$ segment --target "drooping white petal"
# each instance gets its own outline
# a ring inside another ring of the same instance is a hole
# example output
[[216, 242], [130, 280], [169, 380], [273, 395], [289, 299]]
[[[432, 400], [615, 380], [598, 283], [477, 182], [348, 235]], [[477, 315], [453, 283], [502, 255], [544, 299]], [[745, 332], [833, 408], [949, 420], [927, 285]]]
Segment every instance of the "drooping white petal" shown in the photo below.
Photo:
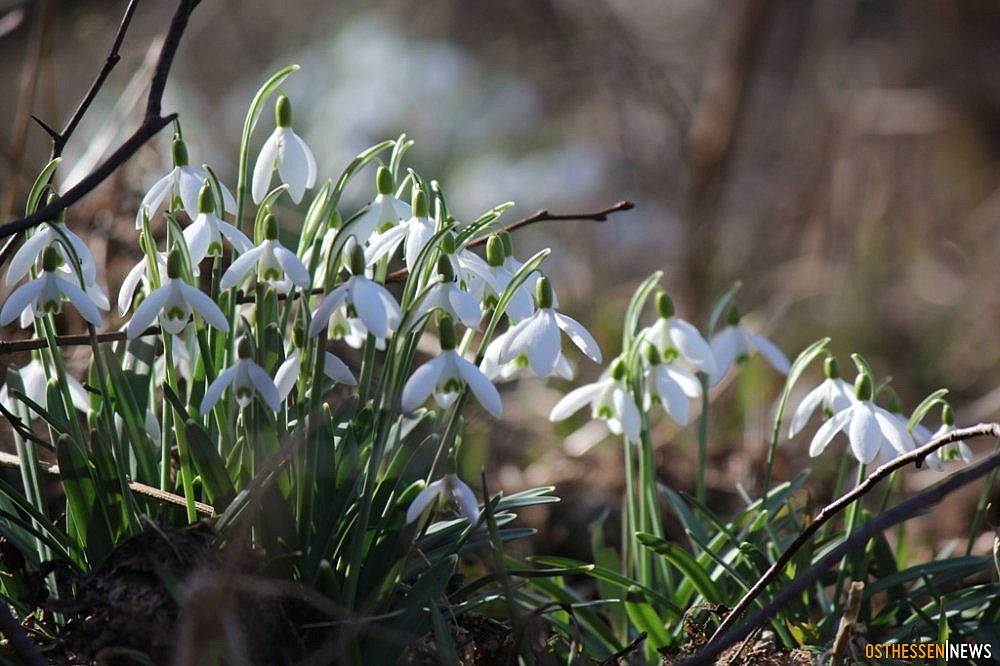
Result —
[[451, 310], [466, 327], [471, 329], [478, 330], [480, 322], [482, 318], [482, 311], [477, 300], [466, 292], [462, 290], [455, 284], [451, 284], [446, 291], [447, 299], [451, 307]]
[[279, 245], [274, 248], [274, 254], [280, 267], [296, 286], [304, 289], [309, 287], [311, 283], [311, 277], [308, 270], [295, 253], [284, 247]]
[[266, 246], [261, 245], [246, 252], [236, 259], [232, 263], [223, 275], [220, 281], [220, 288], [224, 289], [228, 289], [240, 283], [256, 264], [262, 254], [266, 250]]
[[182, 281], [175, 281], [179, 290], [194, 312], [196, 312], [212, 326], [223, 332], [229, 332], [228, 321], [218, 305], [208, 296], [196, 288]]
[[217, 222], [220, 232], [228, 239], [235, 250], [242, 254], [253, 248], [253, 243], [243, 232], [233, 225], [218, 218]]
[[620, 421], [624, 433], [630, 442], [638, 442], [640, 438], [641, 422], [639, 411], [637, 406], [629, 393], [617, 386], [612, 393], [612, 397], [615, 413]]
[[764, 357], [774, 369], [783, 374], [787, 375], [790, 370], [790, 364], [784, 353], [775, 345], [769, 340], [758, 334], [748, 330], [743, 329], [749, 341]]
[[712, 349], [695, 327], [688, 322], [675, 316], [669, 319], [668, 333], [671, 341], [683, 357], [693, 364], [697, 369], [710, 375], [717, 371], [717, 363]]
[[173, 188], [175, 173], [173, 170], [153, 185], [141, 201], [137, 214], [135, 224], [136, 229], [142, 229], [143, 210], [145, 210], [147, 216], [151, 218], [159, 207], [163, 200]]
[[366, 265], [371, 266], [384, 256], [392, 254], [406, 235], [407, 228], [403, 225], [397, 225], [381, 233], [373, 233], [369, 238], [369, 243], [365, 250], [366, 260]]
[[259, 204], [267, 194], [280, 147], [279, 143], [280, 137], [280, 126], [271, 134], [262, 147], [254, 168], [251, 191], [254, 203]]
[[337, 287], [326, 296], [322, 300], [314, 313], [308, 332], [309, 337], [314, 337], [324, 330], [329, 325], [330, 319], [334, 313], [344, 302], [348, 295], [348, 286], [345, 284]]
[[277, 388], [271, 377], [258, 365], [254, 362], [246, 358], [241, 361], [247, 364], [247, 372], [254, 388], [258, 394], [268, 406], [274, 411], [280, 411], [281, 401]]
[[839, 412], [822, 424], [815, 434], [810, 444], [809, 453], [810, 457], [815, 457], [821, 454], [836, 434], [848, 426], [853, 416], [855, 407]]
[[418, 368], [407, 381], [404, 386], [401, 398], [401, 410], [406, 413], [411, 412], [424, 403], [434, 390], [441, 375], [446, 365], [446, 359], [445, 355], [439, 355]]
[[877, 423], [883, 437], [892, 447], [900, 455], [907, 453], [915, 448], [913, 437], [901, 422], [893, 417], [893, 415], [879, 407], [874, 407], [874, 418]]
[[316, 164], [312, 152], [301, 138], [290, 128], [277, 128], [283, 131], [282, 148], [280, 152], [278, 168], [282, 181], [289, 186], [289, 194], [294, 203], [299, 203], [303, 197], [305, 189], [313, 186], [316, 178]]
[[207, 178], [207, 174], [201, 170], [190, 165], [179, 167], [179, 175], [177, 179], [177, 189], [183, 206], [189, 217], [194, 218], [199, 214], [198, 198], [201, 190], [205, 183]]
[[53, 232], [48, 225], [43, 225], [36, 233], [26, 240], [11, 259], [5, 280], [5, 284], [10, 285], [15, 283], [24, 276], [28, 274], [30, 270], [47, 245], [52, 241]]
[[417, 520], [427, 508], [440, 494], [444, 488], [444, 478], [427, 485], [414, 499], [408, 508], [406, 516], [406, 523], [408, 524]]
[[674, 381], [666, 366], [660, 365], [654, 369], [654, 387], [664, 409], [676, 423], [682, 426], [686, 426], [688, 421], [690, 408], [689, 399], [679, 384]]
[[733, 326], [727, 326], [722, 330], [716, 333], [712, 338], [710, 344], [716, 363], [716, 371], [709, 374], [709, 384], [714, 387], [727, 373], [741, 353], [745, 353], [745, 343], [739, 330]]
[[448, 480], [448, 485], [452, 496], [459, 509], [459, 513], [468, 520], [470, 524], [474, 526], [478, 523], [479, 515], [479, 506], [472, 489], [455, 475], [451, 474], [446, 477]]
[[552, 409], [549, 416], [549, 420], [553, 422], [564, 420], [584, 406], [592, 402], [604, 389], [606, 382], [602, 381], [584, 385], [572, 390], [561, 399], [557, 403]]
[[326, 352], [324, 358], [324, 372], [326, 376], [335, 381], [352, 386], [357, 386], [357, 381], [347, 365], [339, 358], [332, 353]]
[[140, 282], [144, 274], [147, 262], [147, 258], [144, 257], [131, 269], [123, 280], [119, 294], [118, 303], [119, 314], [124, 315], [131, 306], [135, 290]]
[[427, 244], [433, 236], [436, 228], [434, 221], [427, 218], [423, 218], [411, 217], [409, 221], [402, 226], [406, 231], [406, 239], [404, 249], [404, 260], [407, 267], [412, 269], [415, 265], [419, 254]]
[[95, 326], [101, 326], [102, 318], [98, 308], [89, 295], [74, 282], [52, 275], [52, 279], [58, 280], [60, 290], [86, 320]]
[[516, 343], [518, 353], [526, 354], [532, 371], [539, 377], [546, 377], [552, 373], [558, 360], [561, 351], [559, 329], [552, 309], [540, 309], [513, 334], [511, 344], [508, 348], [508, 354]]
[[225, 391], [233, 382], [236, 377], [238, 369], [238, 365], [233, 365], [221, 372], [209, 386], [204, 396], [199, 408], [199, 412], [203, 416], [209, 412], [217, 403]]
[[166, 285], [155, 290], [145, 298], [133, 314], [126, 329], [126, 337], [131, 340], [143, 333], [147, 328], [151, 326], [170, 298], [170, 287]]
[[602, 355], [599, 347], [596, 341], [590, 333], [578, 322], [574, 319], [563, 314], [553, 311], [557, 325], [574, 343], [580, 350], [596, 363], [600, 363], [602, 359]]
[[485, 409], [498, 418], [502, 415], [502, 403], [499, 393], [496, 388], [478, 367], [460, 356], [455, 351], [451, 350], [459, 375]]
[[300, 373], [300, 359], [301, 355], [300, 350], [296, 349], [291, 353], [279, 367], [275, 375], [274, 383], [278, 391], [279, 396], [282, 401], [287, 397], [297, 380]]
[[0, 310], [0, 325], [4, 326], [8, 324], [20, 315], [24, 311], [33, 306], [45, 286], [43, 278], [38, 278], [21, 285], [12, 292]]
[[794, 412], [789, 431], [790, 438], [802, 431], [815, 409], [822, 403], [827, 392], [825, 382], [812, 389], [803, 399]]
[[851, 446], [855, 456], [861, 463], [868, 464], [875, 458], [881, 448], [882, 434], [879, 424], [876, 420], [873, 407], [866, 400], [858, 403], [852, 411], [852, 416], [849, 427], [849, 437]]

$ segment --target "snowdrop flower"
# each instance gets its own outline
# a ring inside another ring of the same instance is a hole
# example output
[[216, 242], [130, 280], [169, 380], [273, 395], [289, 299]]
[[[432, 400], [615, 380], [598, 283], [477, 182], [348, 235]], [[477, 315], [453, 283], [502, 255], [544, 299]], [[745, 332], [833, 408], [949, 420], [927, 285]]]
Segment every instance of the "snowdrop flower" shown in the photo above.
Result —
[[305, 290], [311, 285], [311, 277], [308, 270], [296, 254], [282, 245], [278, 239], [278, 225], [275, 217], [269, 213], [264, 220], [264, 239], [259, 246], [247, 251], [235, 259], [220, 279], [220, 288], [227, 289], [233, 287], [243, 280], [252, 268], [256, 267], [258, 278], [269, 283], [280, 293], [287, 293], [293, 284]]
[[[49, 380], [48, 373], [40, 360], [33, 359], [23, 367], [14, 371], [20, 376], [24, 395], [36, 404], [44, 407], [47, 403], [47, 387]], [[70, 375], [65, 376], [74, 407], [79, 411], [87, 412], [90, 407], [89, 395], [78, 380]], [[0, 402], [9, 410], [16, 413], [16, 401], [9, 395], [8, 386], [6, 382], [0, 389]], [[39, 415], [29, 408], [28, 410], [30, 418], [35, 418]]]
[[409, 219], [412, 215], [410, 206], [398, 200], [393, 194], [394, 185], [392, 175], [387, 167], [379, 167], [376, 174], [376, 180], [377, 194], [366, 210], [359, 216], [349, 222], [345, 227], [353, 235], [363, 243], [369, 242], [373, 234], [387, 225], [396, 225], [402, 220]]
[[[151, 284], [148, 257], [144, 256], [126, 275], [121, 286], [118, 299], [118, 309], [120, 315], [124, 315], [131, 307], [136, 289], [141, 282], [147, 286]], [[155, 251], [157, 275], [164, 275], [167, 270], [167, 253]], [[193, 266], [194, 274], [198, 274]]]
[[641, 332], [640, 336], [656, 349], [662, 356], [664, 361], [669, 362], [679, 355], [700, 371], [710, 375], [717, 371], [716, 360], [712, 349], [694, 326], [676, 316], [673, 301], [665, 292], [660, 292], [656, 298], [655, 304], [658, 317], [656, 322]]
[[454, 474], [446, 474], [444, 477], [426, 486], [416, 497], [407, 510], [406, 519], [407, 524], [415, 522], [434, 501], [440, 499], [445, 502], [453, 502], [458, 508], [459, 512], [473, 527], [478, 523], [479, 515], [479, 506], [472, 489]]
[[412, 271], [420, 253], [436, 232], [437, 222], [429, 217], [429, 206], [426, 193], [418, 188], [414, 188], [412, 198], [412, 217], [383, 232], [364, 237], [370, 238], [366, 254], [367, 265], [372, 265], [385, 256], [392, 256], [399, 244], [404, 243], [404, 264]]
[[252, 184], [252, 195], [254, 202], [259, 204], [267, 194], [273, 171], [277, 169], [283, 183], [287, 184], [289, 194], [294, 203], [300, 203], [306, 189], [314, 186], [317, 174], [316, 162], [312, 152], [302, 139], [291, 129], [292, 119], [291, 105], [286, 96], [280, 95], [277, 100], [275, 110], [276, 128], [263, 145], [254, 168]]
[[[199, 194], [208, 177], [204, 170], [189, 165], [188, 155], [185, 143], [179, 137], [175, 137], [172, 150], [174, 168], [165, 176], [156, 182], [144, 197], [136, 214], [135, 229], [142, 229], [143, 217], [150, 218], [166, 199], [169, 206], [173, 198], [179, 198], [184, 211], [193, 219], [198, 215], [199, 209], [198, 200]], [[236, 212], [236, 201], [225, 186], [221, 186], [223, 198], [223, 209], [228, 212]]]
[[351, 249], [351, 270], [353, 274], [348, 280], [331, 291], [321, 302], [313, 314], [308, 333], [313, 338], [329, 325], [334, 312], [344, 306], [354, 313], [369, 333], [378, 338], [384, 338], [399, 325], [402, 315], [399, 306], [390, 292], [381, 285], [374, 282], [364, 275], [364, 253], [360, 245], [354, 244]]
[[716, 361], [716, 371], [709, 374], [709, 385], [716, 385], [734, 364], [744, 362], [753, 348], [759, 351], [774, 369], [783, 374], [787, 374], [790, 369], [790, 364], [786, 356], [770, 341], [764, 337], [747, 329], [740, 324], [741, 313], [735, 305], [730, 308], [728, 315], [728, 325], [712, 337], [710, 345]]
[[[287, 357], [277, 370], [274, 380], [279, 396], [283, 400], [288, 396], [298, 379], [301, 368], [301, 345], [296, 345], [294, 350]], [[333, 381], [353, 386], [357, 386], [357, 381], [346, 364], [341, 359], [329, 352], [324, 352], [324, 374]], [[293, 334], [293, 338], [298, 342], [304, 342], [301, 338], [301, 330], [297, 329]]]
[[192, 313], [196, 313], [220, 331], [229, 332], [229, 326], [225, 316], [213, 300], [208, 296], [182, 279], [181, 264], [183, 260], [181, 253], [175, 249], [170, 254], [168, 261], [167, 276], [161, 287], [151, 292], [135, 311], [126, 329], [126, 337], [131, 340], [140, 335], [158, 318], [163, 331], [177, 336], [184, 330]]
[[848, 436], [852, 452], [856, 459], [863, 464], [868, 464], [878, 456], [887, 461], [914, 449], [913, 437], [893, 414], [875, 404], [872, 400], [872, 378], [863, 373], [858, 376], [855, 386], [855, 398], [847, 408], [835, 414], [821, 426], [812, 439], [809, 449], [810, 457], [819, 456], [838, 432], [845, 432]]
[[482, 317], [482, 311], [478, 302], [475, 298], [461, 289], [456, 281], [451, 262], [444, 256], [440, 256], [438, 263], [438, 278], [429, 286], [414, 313], [414, 320], [419, 321], [422, 316], [432, 310], [437, 309], [459, 320], [468, 328], [478, 330], [480, 321]]
[[572, 390], [559, 401], [550, 412], [549, 420], [554, 422], [566, 419], [585, 405], [591, 404], [592, 418], [604, 420], [613, 434], [624, 434], [630, 442], [638, 443], [640, 439], [641, 420], [639, 410], [626, 384], [626, 367], [619, 357], [598, 381]]
[[32, 236], [25, 241], [11, 259], [5, 281], [7, 285], [13, 284], [25, 276], [41, 257], [47, 247], [52, 246], [57, 250], [60, 269], [67, 273], [76, 275], [70, 266], [72, 262], [71, 257], [62, 245], [62, 235], [68, 240], [79, 262], [80, 271], [84, 284], [96, 283], [96, 265], [92, 254], [81, 238], [66, 227], [60, 213], [60, 220], [39, 225]]
[[[486, 269], [490, 279], [475, 280], [469, 287], [469, 293], [480, 301], [484, 311], [496, 306], [501, 296], [513, 279], [514, 274], [509, 271], [505, 265], [506, 258], [503, 247], [503, 243], [499, 235], [493, 235], [487, 240], [486, 259]], [[527, 319], [534, 312], [534, 303], [526, 281], [521, 283], [513, 293], [505, 311], [510, 321], [514, 323]]]
[[[966, 463], [972, 460], [973, 454], [968, 445], [960, 440], [943, 446], [927, 456], [928, 466], [936, 471], [944, 471], [943, 462], [961, 460]], [[942, 408], [941, 419], [942, 425], [924, 441], [919, 441], [921, 446], [946, 435], [956, 429], [952, 407], [946, 403]]]
[[454, 326], [449, 316], [442, 316], [439, 322], [439, 334], [442, 351], [438, 356], [417, 369], [404, 385], [401, 400], [402, 411], [409, 413], [413, 411], [423, 403], [432, 393], [437, 404], [443, 408], [447, 408], [455, 401], [463, 387], [467, 386], [486, 410], [498, 418], [502, 412], [502, 405], [500, 396], [496, 388], [479, 368], [459, 355], [455, 349], [456, 343]]
[[853, 387], [840, 377], [838, 364], [835, 358], [830, 357], [825, 360], [824, 368], [825, 380], [809, 392], [798, 405], [791, 422], [789, 433], [790, 438], [795, 436], [803, 430], [816, 408], [821, 406], [824, 419], [848, 408], [855, 397]]
[[649, 410], [655, 404], [660, 405], [669, 416], [679, 425], [686, 426], [689, 420], [690, 400], [701, 396], [701, 384], [698, 378], [690, 371], [674, 361], [664, 363], [660, 352], [653, 346], [647, 346], [647, 366], [644, 372], [644, 383], [646, 388], [644, 396], [644, 409]]
[[222, 252], [222, 238], [225, 237], [239, 254], [244, 254], [253, 248], [253, 242], [235, 226], [226, 222], [215, 214], [215, 202], [210, 188], [207, 184], [201, 188], [198, 200], [198, 214], [191, 225], [184, 229], [183, 235], [188, 247], [192, 264], [197, 265], [207, 256], [219, 256]]
[[[507, 363], [501, 363], [500, 358], [500, 351], [505, 343], [512, 329], [509, 329], [503, 333], [494, 337], [486, 348], [480, 368], [491, 381], [505, 381], [513, 378], [523, 369], [529, 367], [528, 356], [522, 355]], [[554, 374], [566, 380], [572, 380], [574, 376], [574, 371], [568, 360], [561, 351], [554, 370]]]
[[[189, 383], [193, 380], [196, 362], [200, 355], [195, 338], [191, 336], [172, 335], [171, 340], [171, 358], [174, 367], [180, 375]], [[153, 373], [154, 381], [158, 384], [162, 384], [166, 379], [166, 372], [167, 354], [161, 354], [155, 359]]]
[[12, 292], [0, 311], [0, 326], [5, 326], [31, 309], [37, 318], [47, 313], [60, 313], [62, 300], [68, 300], [86, 320], [95, 326], [101, 326], [101, 317], [98, 307], [88, 294], [75, 282], [59, 276], [56, 271], [60, 261], [57, 248], [50, 246], [44, 251], [42, 275], [37, 278], [23, 284]]
[[522, 355], [526, 356], [531, 369], [538, 377], [546, 377], [555, 370], [561, 353], [560, 330], [566, 334], [580, 350], [595, 362], [600, 363], [602, 358], [599, 346], [587, 330], [575, 320], [556, 311], [553, 307], [553, 291], [547, 278], [543, 276], [536, 282], [536, 299], [539, 307], [537, 311], [528, 318], [516, 324], [509, 332], [499, 354], [499, 363], [507, 363]]
[[200, 413], [203, 417], [215, 406], [227, 388], [231, 386], [238, 405], [242, 408], [248, 407], [256, 394], [273, 411], [279, 411], [281, 400], [275, 383], [265, 370], [252, 360], [249, 340], [242, 338], [238, 347], [238, 359], [235, 364], [220, 373], [207, 389], [200, 406]]

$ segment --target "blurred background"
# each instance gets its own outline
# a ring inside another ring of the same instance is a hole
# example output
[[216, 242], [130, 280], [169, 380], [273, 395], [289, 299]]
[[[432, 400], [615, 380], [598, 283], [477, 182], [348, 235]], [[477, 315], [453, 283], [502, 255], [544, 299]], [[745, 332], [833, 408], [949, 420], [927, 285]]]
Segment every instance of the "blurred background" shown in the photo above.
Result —
[[[771, 338], [790, 356], [827, 334], [849, 380], [853, 374], [848, 354], [860, 351], [881, 377], [890, 376], [907, 412], [938, 387], [948, 387], [961, 426], [1000, 415], [997, 266], [1000, 262], [1000, 171], [1000, 5], [989, 0], [538, 0], [527, 2], [452, 0], [361, 2], [211, 0], [197, 8], [171, 74], [163, 111], [179, 111], [193, 163], [207, 162], [232, 186], [239, 137], [247, 103], [258, 86], [275, 70], [294, 62], [303, 66], [285, 85], [295, 109], [295, 126], [317, 154], [321, 178], [336, 177], [359, 150], [404, 131], [417, 142], [405, 163], [441, 183], [458, 218], [471, 219], [504, 200], [516, 201], [507, 222], [544, 208], [561, 212], [594, 210], [629, 198], [637, 207], [603, 222], [561, 222], [531, 226], [514, 239], [519, 257], [549, 245], [555, 250], [548, 266], [563, 310], [592, 328], [609, 359], [617, 349], [623, 311], [636, 284], [657, 269], [681, 316], [703, 328], [716, 295], [738, 279], [747, 324]], [[50, 1], [0, 4], [0, 212], [9, 220], [48, 155], [49, 141], [28, 114], [61, 128], [104, 61], [126, 2]], [[470, 423], [465, 476], [474, 480], [483, 464], [506, 490], [554, 482], [565, 501], [544, 531], [541, 547], [557, 549], [585, 537], [587, 525], [616, 503], [622, 481], [620, 445], [608, 439], [582, 456], [568, 456], [560, 439], [586, 419], [554, 429], [545, 415], [569, 384], [526, 380], [505, 390], [505, 420], [477, 418]], [[114, 73], [65, 153], [62, 185], [72, 185], [139, 123], [154, 57], [176, 3], [140, 3]], [[713, 398], [711, 486], [716, 505], [734, 501], [736, 484], [758, 490], [779, 377], [756, 361]], [[164, 132], [110, 181], [69, 213], [70, 226], [91, 235], [94, 252], [110, 261], [104, 285], [113, 296], [137, 253], [132, 219], [143, 192], [169, 168], [169, 131]], [[656, 431], [661, 479], [682, 491], [693, 486], [693, 434], [663, 421]], [[777, 474], [782, 479], [811, 464], [823, 476], [837, 465], [838, 446], [813, 462], [806, 455], [810, 431], [782, 447]], [[939, 509], [928, 543], [962, 532], [967, 510], [958, 500]], [[342, 211], [350, 215], [371, 197], [371, 173], [349, 191]], [[579, 382], [592, 380], [601, 369], [571, 351]], [[569, 441], [580, 449], [599, 441], [604, 430], [588, 428]], [[921, 471], [908, 477], [912, 488], [939, 478]], [[267, 112], [255, 136], [261, 142], [272, 126]], [[293, 227], [297, 211], [280, 216]], [[6, 328], [4, 340], [24, 335]], [[820, 483], [814, 501], [827, 500]]]

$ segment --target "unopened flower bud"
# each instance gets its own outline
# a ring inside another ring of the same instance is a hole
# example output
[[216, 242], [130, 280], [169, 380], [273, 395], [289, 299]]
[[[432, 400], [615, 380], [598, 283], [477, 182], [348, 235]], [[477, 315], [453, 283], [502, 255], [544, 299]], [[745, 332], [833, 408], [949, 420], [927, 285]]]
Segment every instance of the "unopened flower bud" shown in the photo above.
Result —
[[873, 386], [871, 377], [864, 373], [860, 373], [855, 382], [855, 397], [859, 400], [871, 400], [873, 396]]
[[388, 195], [392, 194], [394, 187], [393, 177], [391, 171], [386, 167], [382, 166], [378, 168], [376, 175], [376, 185], [378, 193], [384, 195]]
[[497, 235], [500, 239], [503, 244], [503, 248], [505, 257], [509, 257], [513, 255], [513, 251], [511, 234], [505, 230], [501, 230]]
[[506, 257], [505, 256], [502, 240], [498, 236], [494, 235], [488, 238], [486, 245], [486, 255], [487, 263], [492, 267], [497, 267], [502, 266]]
[[429, 203], [427, 195], [421, 188], [414, 188], [412, 194], [411, 203], [412, 201], [412, 212], [414, 217], [421, 218], [429, 217]]
[[200, 213], [211, 214], [215, 212], [215, 198], [207, 181], [200, 190], [198, 198], [198, 212]]
[[456, 250], [456, 244], [454, 236], [452, 233], [446, 233], [442, 238], [440, 248], [444, 254], [453, 254]]
[[172, 145], [172, 157], [174, 166], [179, 167], [187, 166], [189, 163], [189, 159], [186, 145], [183, 140], [179, 138], [175, 138]]
[[536, 301], [540, 309], [547, 309], [553, 307], [553, 290], [547, 277], [543, 275], [536, 281]]
[[292, 123], [292, 112], [291, 103], [285, 95], [280, 95], [276, 101], [275, 110], [276, 125], [279, 127], [291, 127]]
[[955, 422], [953, 410], [950, 404], [945, 403], [942, 407], [941, 417], [941, 421], [943, 425], [948, 426], [954, 426]]
[[824, 373], [826, 378], [831, 379], [837, 379], [840, 377], [839, 368], [839, 364], [836, 358], [832, 356], [825, 358], [824, 367]]
[[655, 304], [657, 315], [662, 319], [669, 319], [675, 315], [675, 308], [672, 300], [667, 293], [660, 291], [656, 297]]

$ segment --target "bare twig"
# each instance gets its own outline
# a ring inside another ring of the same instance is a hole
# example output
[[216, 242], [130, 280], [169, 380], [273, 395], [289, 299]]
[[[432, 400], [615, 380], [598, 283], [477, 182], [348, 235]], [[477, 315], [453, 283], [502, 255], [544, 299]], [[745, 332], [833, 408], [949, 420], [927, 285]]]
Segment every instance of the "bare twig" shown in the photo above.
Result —
[[952, 431], [909, 453], [884, 464], [871, 473], [863, 482], [834, 502], [824, 507], [812, 522], [806, 526], [803, 530], [736, 605], [714, 633], [709, 642], [709, 646], [733, 625], [759, 594], [771, 583], [799, 549], [827, 522], [845, 508], [868, 492], [881, 480], [897, 470], [911, 463], [921, 463], [926, 456], [944, 446], [961, 440], [990, 435], [1000, 440], [1000, 424], [984, 424]]
[[[58, 214], [92, 191], [138, 151], [140, 147], [176, 118], [176, 114], [161, 115], [161, 105], [168, 74], [184, 31], [191, 14], [201, 0], [180, 0], [164, 42], [154, 73], [145, 111], [144, 119], [140, 127], [107, 158], [76, 185], [68, 190], [61, 196], [31, 214], [0, 225], [0, 238], [18, 234], [43, 222], [54, 219]], [[13, 249], [13, 243], [9, 242], [0, 253], [0, 266], [4, 263]]]
[[843, 666], [845, 654], [851, 637], [856, 630], [856, 625], [860, 612], [864, 588], [864, 581], [853, 581], [850, 586], [848, 596], [835, 639], [832, 650], [831, 666]]
[[[680, 666], [692, 666], [711, 663], [724, 650], [770, 620], [784, 606], [810, 586], [851, 551], [861, 547], [874, 536], [891, 527], [912, 517], [921, 510], [938, 502], [952, 492], [1000, 467], [1000, 453], [994, 453], [982, 461], [957, 472], [950, 477], [913, 496], [866, 522], [856, 529], [839, 545], [806, 571], [780, 590], [770, 602], [737, 627], [726, 632], [716, 631], [709, 643], [689, 659], [680, 662]], [[898, 459], [913, 463], [937, 448], [959, 440], [988, 435], [1000, 439], [1000, 424], [992, 423], [956, 430]], [[734, 621], [727, 621], [742, 612], [774, 575], [772, 566], [762, 579], [763, 585], [758, 584], [748, 593], [720, 628], [732, 626]], [[893, 471], [890, 463], [879, 468], [872, 476], [882, 473], [880, 479]], [[803, 539], [797, 539], [780, 558], [787, 562], [786, 554]]]

